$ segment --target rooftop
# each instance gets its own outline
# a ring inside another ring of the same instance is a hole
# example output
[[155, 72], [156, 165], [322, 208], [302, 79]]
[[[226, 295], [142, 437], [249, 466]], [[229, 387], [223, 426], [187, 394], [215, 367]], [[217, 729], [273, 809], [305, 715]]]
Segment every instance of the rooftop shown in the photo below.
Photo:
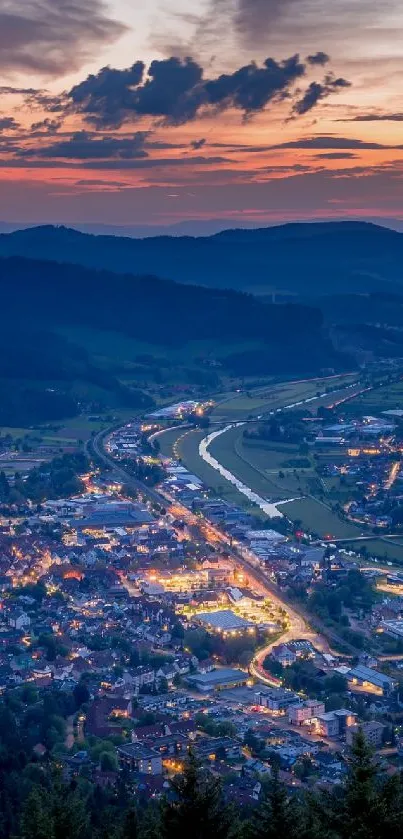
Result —
[[227, 631], [245, 629], [255, 626], [253, 623], [242, 618], [237, 615], [231, 610], [222, 610], [215, 612], [204, 612], [198, 613], [196, 617], [199, 622], [220, 631]]

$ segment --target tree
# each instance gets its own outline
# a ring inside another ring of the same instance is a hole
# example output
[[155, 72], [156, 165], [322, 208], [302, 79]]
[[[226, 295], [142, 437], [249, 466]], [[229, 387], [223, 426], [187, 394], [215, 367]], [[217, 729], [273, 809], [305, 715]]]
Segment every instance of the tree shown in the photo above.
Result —
[[77, 709], [79, 709], [83, 704], [88, 702], [90, 698], [90, 694], [87, 686], [85, 681], [81, 680], [74, 688], [73, 693]]
[[256, 814], [252, 819], [248, 831], [253, 839], [294, 839], [302, 835], [302, 821], [298, 814], [298, 805], [290, 799], [285, 787], [279, 782], [278, 769], [275, 765], [272, 771], [272, 775], [268, 784], [263, 801]]
[[201, 768], [192, 754], [190, 754], [182, 775], [175, 777], [172, 782], [174, 800], [166, 800], [161, 804], [160, 819], [160, 834], [163, 839], [174, 839], [190, 836], [194, 839], [226, 839], [230, 836], [233, 819], [231, 811], [224, 803], [220, 781]]
[[100, 754], [100, 767], [102, 772], [112, 772], [117, 771], [117, 761], [116, 754], [109, 751], [105, 751]]
[[373, 760], [371, 750], [362, 731], [358, 731], [352, 747], [349, 776], [346, 783], [344, 799], [342, 805], [339, 809], [339, 830], [340, 836], [346, 839], [380, 839], [384, 836], [399, 835], [391, 832], [394, 826], [395, 830], [402, 817], [402, 809], [401, 790], [399, 785], [395, 783], [380, 784], [377, 778], [377, 768]]
[[53, 801], [52, 814], [54, 826], [54, 835], [55, 839], [86, 839], [91, 835], [90, 831], [89, 818], [85, 803], [77, 789], [66, 791], [65, 785], [57, 781], [53, 796]]
[[54, 826], [48, 792], [38, 787], [34, 787], [26, 800], [23, 810], [21, 820], [21, 833], [22, 839], [54, 839]]
[[139, 832], [139, 825], [137, 813], [136, 809], [134, 807], [130, 807], [126, 813], [123, 822], [121, 830], [119, 835], [119, 839], [137, 839]]

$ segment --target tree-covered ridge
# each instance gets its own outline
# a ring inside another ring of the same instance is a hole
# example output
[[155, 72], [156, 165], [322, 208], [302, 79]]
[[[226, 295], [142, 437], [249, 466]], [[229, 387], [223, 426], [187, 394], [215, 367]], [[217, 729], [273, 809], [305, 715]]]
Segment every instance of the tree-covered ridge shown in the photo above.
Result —
[[258, 229], [228, 230], [208, 237], [172, 236], [138, 239], [117, 236], [91, 235], [63, 227], [44, 226], [0, 235], [0, 254], [5, 256], [18, 255], [31, 258], [73, 262], [93, 268], [102, 268], [119, 273], [154, 274], [185, 283], [200, 283], [205, 286], [249, 290], [259, 287], [260, 291], [293, 291], [300, 295], [363, 292], [382, 290], [396, 290], [401, 284], [401, 264], [403, 253], [403, 234], [369, 223], [348, 221], [346, 222], [294, 223]]
[[[227, 290], [210, 289], [199, 286], [181, 285], [152, 276], [121, 275], [88, 269], [81, 266], [11, 258], [0, 260], [1, 319], [7, 330], [12, 350], [12, 358], [4, 372], [25, 368], [27, 361], [24, 351], [24, 332], [51, 332], [54, 326], [80, 326], [117, 331], [160, 347], [184, 347], [191, 341], [209, 341], [221, 348], [229, 345], [251, 343], [257, 348], [230, 354], [222, 360], [225, 367], [236, 374], [255, 373], [313, 371], [329, 366], [344, 370], [351, 365], [351, 360], [335, 350], [323, 329], [322, 315], [318, 309], [299, 305], [273, 305], [264, 303], [250, 295]], [[100, 376], [99, 371], [89, 369], [89, 363], [76, 347], [64, 347], [62, 371], [70, 373], [86, 364], [86, 376]], [[39, 344], [33, 355], [32, 366], [37, 370], [50, 363]]]
[[[0, 426], [22, 426], [33, 425], [44, 420], [51, 421], [75, 416], [79, 410], [79, 402], [74, 387], [76, 382], [82, 390], [104, 394], [104, 402], [135, 409], [148, 408], [153, 405], [153, 400], [139, 389], [129, 388], [123, 384], [110, 372], [99, 367], [84, 349], [51, 330], [56, 321], [55, 313], [46, 318], [40, 304], [36, 312], [34, 302], [29, 303], [22, 292], [20, 310], [2, 308], [0, 318], [1, 323], [0, 340]], [[29, 321], [29, 307], [34, 319]]]

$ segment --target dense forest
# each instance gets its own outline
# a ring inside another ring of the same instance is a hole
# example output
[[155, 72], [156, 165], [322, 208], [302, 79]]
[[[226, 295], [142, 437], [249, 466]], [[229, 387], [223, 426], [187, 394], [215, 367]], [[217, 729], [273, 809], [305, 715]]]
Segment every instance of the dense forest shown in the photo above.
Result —
[[[185, 347], [189, 341], [209, 341], [222, 348], [232, 344], [254, 343], [256, 349], [224, 356], [223, 364], [235, 374], [316, 371], [327, 366], [342, 369], [351, 366], [351, 359], [336, 351], [324, 332], [322, 315], [318, 309], [300, 305], [272, 305], [263, 303], [251, 295], [230, 291], [183, 285], [149, 276], [119, 275], [104, 271], [95, 271], [72, 265], [11, 258], [0, 260], [1, 316], [2, 324], [7, 325], [11, 356], [4, 372], [28, 371], [29, 377], [33, 363], [36, 378], [42, 366], [57, 365], [57, 355], [51, 361], [41, 345], [33, 353], [32, 362], [24, 347], [36, 345], [36, 331], [47, 332], [54, 326], [75, 326], [114, 330], [160, 347]], [[78, 349], [64, 346], [61, 350], [63, 355], [63, 372], [69, 374], [85, 365], [86, 378], [99, 376], [100, 372], [90, 367]], [[24, 334], [31, 336], [29, 342]]]
[[[37, 311], [33, 302], [29, 302], [22, 297], [18, 312], [4, 305], [0, 317], [2, 326], [0, 336], [0, 426], [21, 426], [32, 425], [43, 420], [51, 421], [75, 416], [79, 411], [78, 400], [72, 387], [75, 382], [81, 383], [81, 389], [84, 393], [91, 387], [104, 396], [105, 404], [111, 403], [134, 409], [151, 407], [154, 401], [140, 390], [126, 387], [112, 374], [96, 365], [85, 350], [55, 333], [49, 331], [56, 318], [51, 314], [49, 321], [44, 316], [42, 329], [40, 305]], [[37, 325], [35, 329], [29, 320], [29, 309]]]

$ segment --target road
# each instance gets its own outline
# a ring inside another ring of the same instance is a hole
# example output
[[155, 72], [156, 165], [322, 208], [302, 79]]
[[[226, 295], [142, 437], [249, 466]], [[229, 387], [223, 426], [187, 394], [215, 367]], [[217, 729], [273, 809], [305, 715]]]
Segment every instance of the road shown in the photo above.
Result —
[[154, 489], [150, 487], [138, 480], [122, 467], [109, 455], [105, 451], [104, 446], [104, 442], [114, 429], [114, 426], [105, 430], [100, 431], [92, 438], [87, 442], [87, 451], [91, 454], [91, 446], [94, 453], [109, 469], [113, 470], [114, 475], [129, 488], [139, 492], [150, 499], [154, 503], [164, 506], [166, 505], [166, 499]]
[[[349, 648], [353, 654], [357, 654], [357, 649], [348, 644], [334, 632], [324, 627], [315, 619], [316, 629], [312, 628], [312, 618], [294, 607], [270, 580], [256, 557], [245, 549], [234, 545], [229, 537], [200, 516], [196, 516], [166, 493], [149, 487], [131, 475], [106, 452], [104, 446], [105, 440], [113, 429], [107, 429], [96, 434], [89, 443], [97, 457], [124, 483], [155, 503], [166, 508], [176, 518], [181, 518], [186, 524], [198, 529], [200, 538], [215, 548], [222, 546], [235, 566], [242, 568], [256, 587], [286, 613], [288, 625], [281, 639], [282, 643], [300, 639], [309, 640], [315, 648], [325, 653], [330, 653], [329, 640]], [[262, 668], [264, 660], [271, 650], [274, 643], [270, 643], [257, 653], [250, 666], [250, 674], [263, 683], [273, 685], [280, 683]], [[301, 400], [301, 405], [319, 398], [313, 397], [305, 400]], [[284, 406], [291, 409], [300, 403]]]
[[[254, 586], [287, 614], [288, 627], [280, 640], [285, 643], [292, 640], [305, 639], [311, 641], [316, 648], [324, 652], [329, 652], [329, 646], [325, 637], [311, 629], [304, 617], [292, 606], [284, 601], [281, 595], [251, 553], [248, 557], [242, 554], [240, 548], [234, 546], [230, 537], [203, 518], [195, 515], [185, 507], [165, 493], [160, 493], [134, 478], [109, 455], [105, 452], [104, 445], [105, 438], [111, 433], [111, 429], [100, 432], [92, 438], [92, 448], [97, 457], [126, 485], [139, 491], [142, 495], [163, 506], [173, 515], [199, 531], [200, 538], [216, 549], [221, 546], [235, 566], [243, 569]], [[259, 650], [250, 667], [250, 673], [259, 681], [267, 685], [279, 685], [279, 681], [270, 676], [263, 668], [264, 659], [271, 651], [273, 642]]]

